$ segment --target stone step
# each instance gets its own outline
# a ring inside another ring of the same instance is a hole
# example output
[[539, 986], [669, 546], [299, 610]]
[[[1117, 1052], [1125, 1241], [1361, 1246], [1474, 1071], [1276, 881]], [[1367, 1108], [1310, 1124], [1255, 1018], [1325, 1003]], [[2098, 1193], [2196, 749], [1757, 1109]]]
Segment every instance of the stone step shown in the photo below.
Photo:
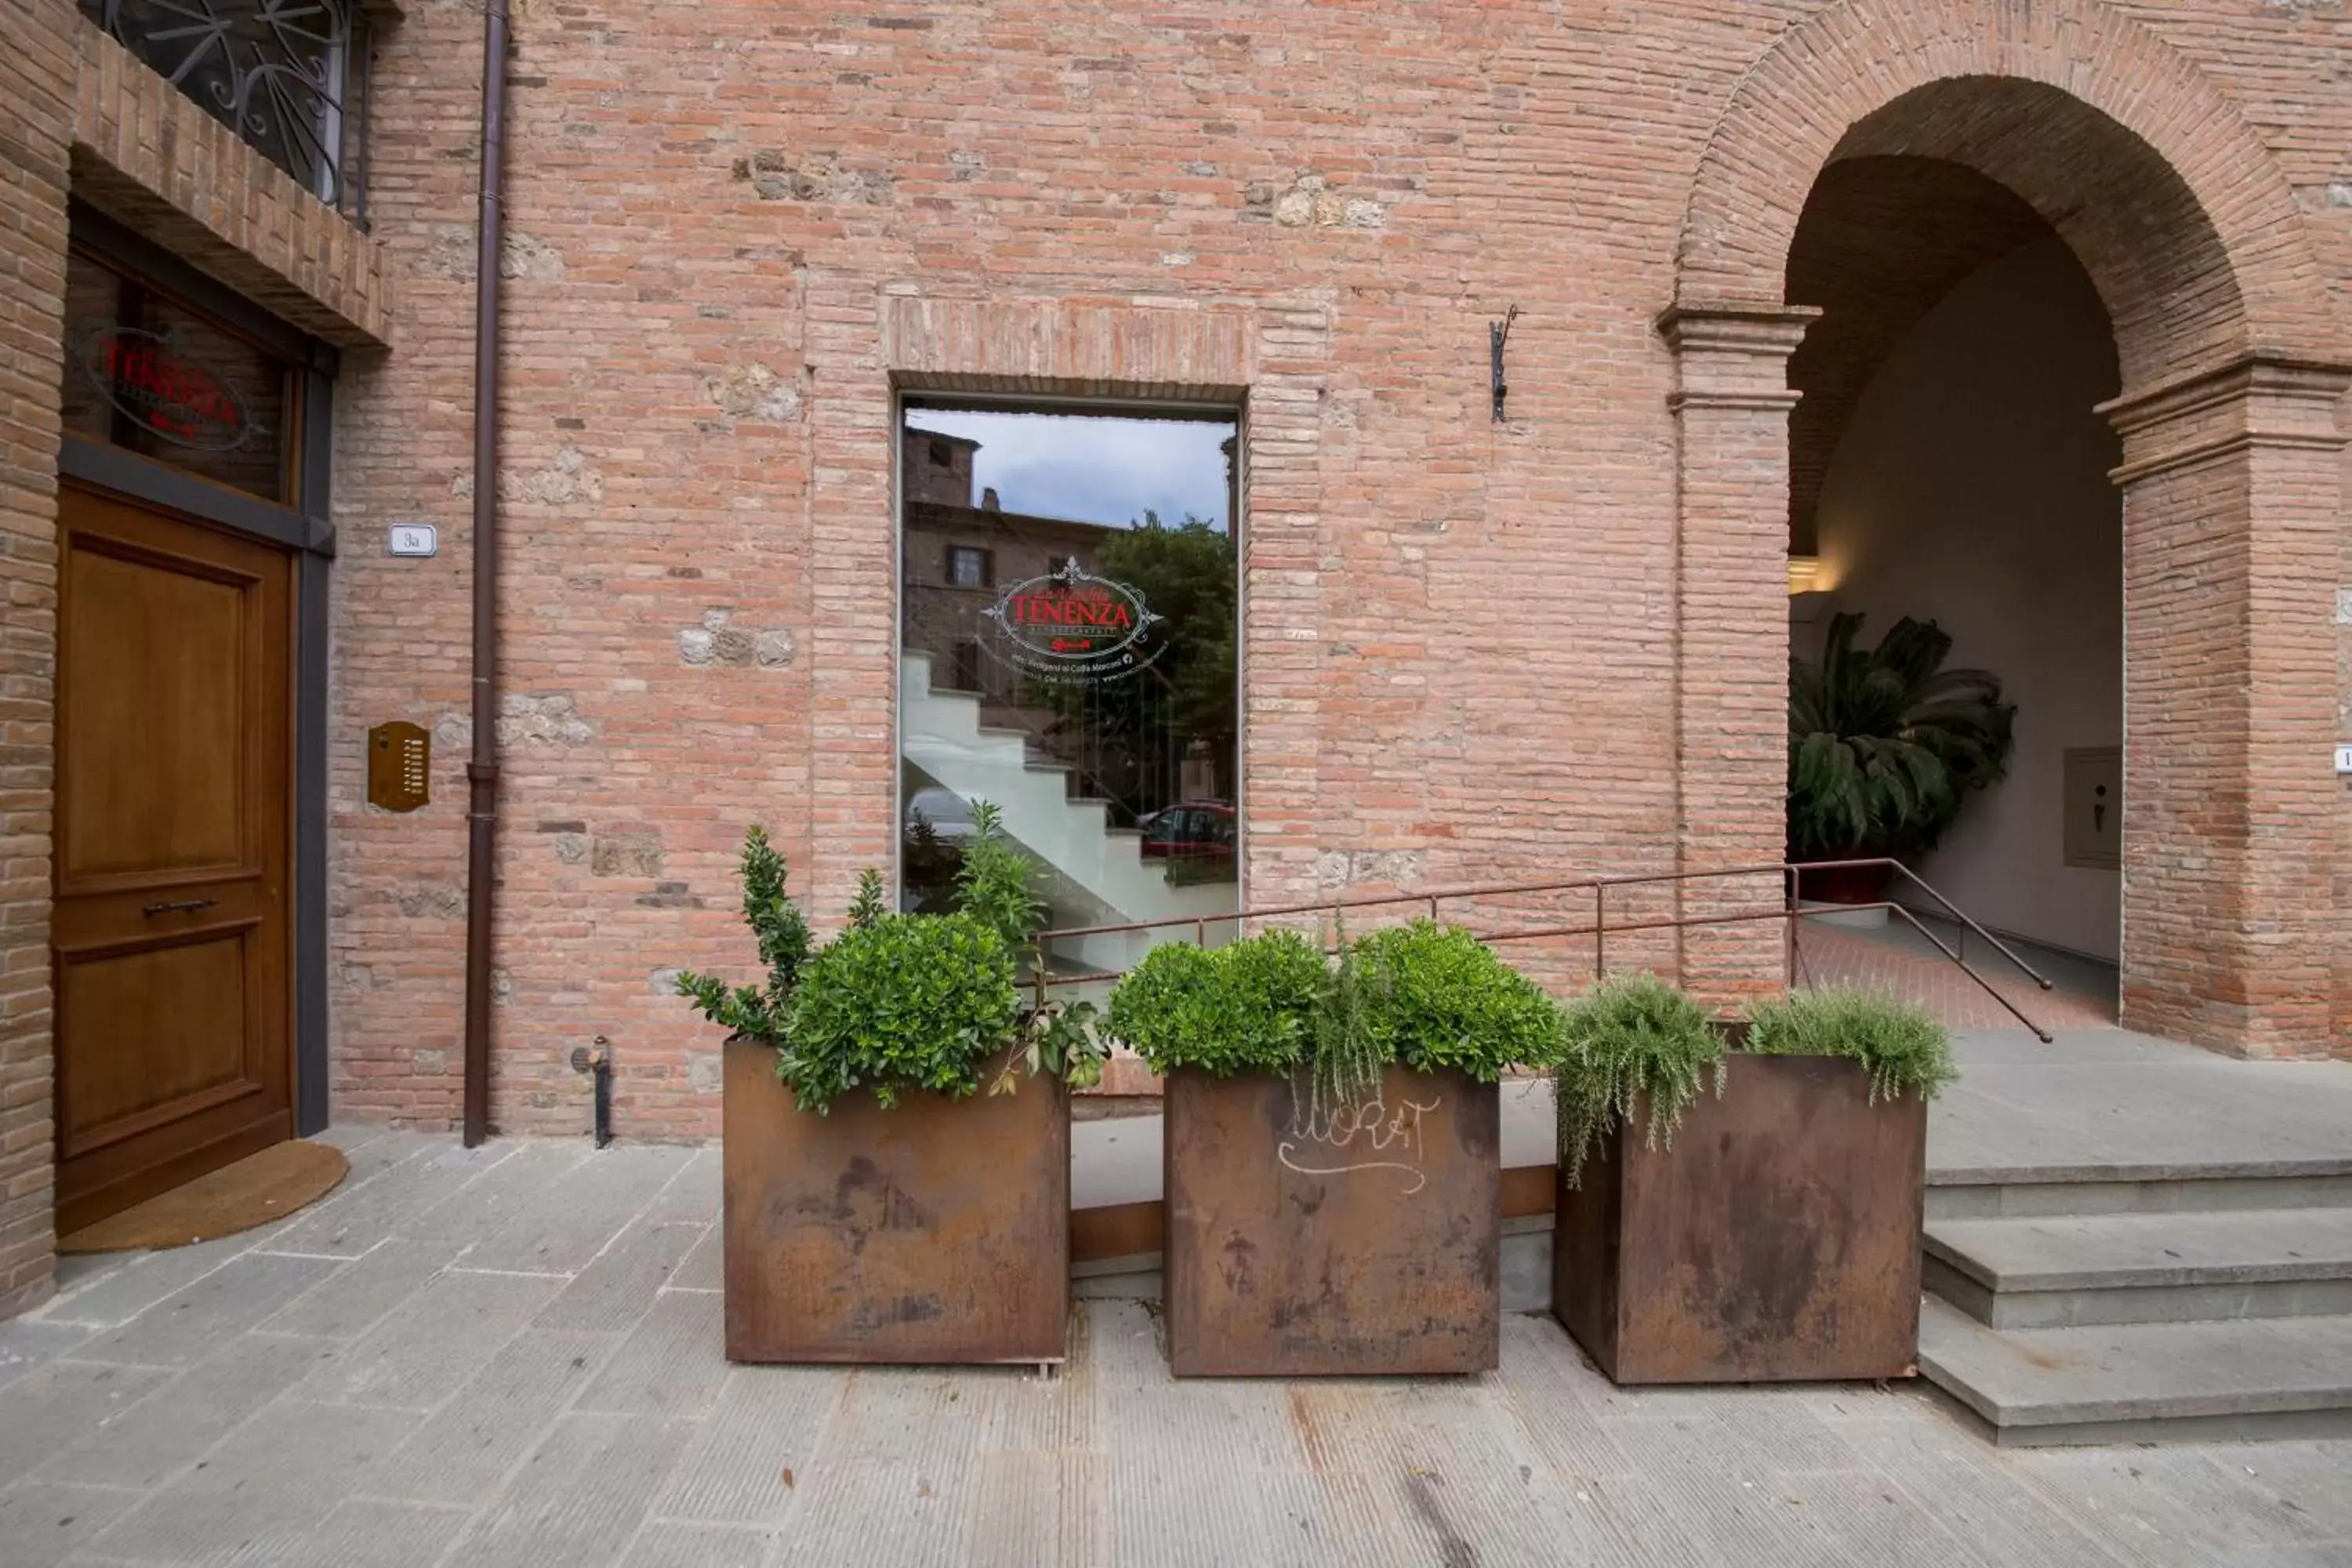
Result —
[[1953, 1399], [2003, 1446], [2352, 1436], [2352, 1314], [2208, 1322], [2114, 1325], [2036, 1330], [1994, 1330], [1932, 1295], [1923, 1302], [1918, 1363], [1921, 1374]]
[[1930, 1169], [1925, 1198], [1926, 1218], [1934, 1221], [2030, 1216], [2202, 1212], [2288, 1208], [2352, 1207], [2352, 1155], [2334, 1158], [2200, 1163], [2046, 1165], [2007, 1168]]
[[1991, 1327], [2005, 1329], [2352, 1313], [2352, 1206], [1928, 1221], [1925, 1239], [1927, 1288]]

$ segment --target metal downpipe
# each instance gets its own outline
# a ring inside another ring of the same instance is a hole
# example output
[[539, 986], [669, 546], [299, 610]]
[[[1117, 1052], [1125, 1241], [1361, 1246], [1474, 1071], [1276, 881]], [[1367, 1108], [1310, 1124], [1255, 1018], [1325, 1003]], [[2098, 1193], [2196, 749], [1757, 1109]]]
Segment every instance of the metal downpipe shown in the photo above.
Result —
[[497, 679], [498, 428], [500, 270], [502, 249], [502, 164], [509, 0], [486, 0], [485, 17], [476, 326], [471, 692], [472, 728], [467, 820], [467, 914], [463, 1052], [463, 1142], [469, 1149], [486, 1141], [489, 1128], [490, 972], [498, 773], [496, 738], [499, 697]]

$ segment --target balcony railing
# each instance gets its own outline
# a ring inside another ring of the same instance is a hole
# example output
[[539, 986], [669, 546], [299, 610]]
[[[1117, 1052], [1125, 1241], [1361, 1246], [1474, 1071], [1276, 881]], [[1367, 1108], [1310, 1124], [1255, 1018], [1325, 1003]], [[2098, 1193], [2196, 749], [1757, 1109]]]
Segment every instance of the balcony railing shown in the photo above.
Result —
[[177, 89], [311, 192], [364, 229], [367, 223], [365, 176], [371, 60], [369, 19], [359, 0], [79, 0], [83, 14]]

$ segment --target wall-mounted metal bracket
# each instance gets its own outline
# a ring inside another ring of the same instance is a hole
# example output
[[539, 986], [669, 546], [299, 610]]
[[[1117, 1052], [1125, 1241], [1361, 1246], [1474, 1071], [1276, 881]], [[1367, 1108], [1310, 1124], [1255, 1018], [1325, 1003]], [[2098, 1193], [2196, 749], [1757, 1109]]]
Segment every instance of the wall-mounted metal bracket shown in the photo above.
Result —
[[1502, 321], [1489, 322], [1492, 401], [1493, 422], [1506, 422], [1506, 400], [1508, 393], [1505, 372], [1505, 353], [1510, 330], [1519, 312], [1518, 307], [1512, 305]]

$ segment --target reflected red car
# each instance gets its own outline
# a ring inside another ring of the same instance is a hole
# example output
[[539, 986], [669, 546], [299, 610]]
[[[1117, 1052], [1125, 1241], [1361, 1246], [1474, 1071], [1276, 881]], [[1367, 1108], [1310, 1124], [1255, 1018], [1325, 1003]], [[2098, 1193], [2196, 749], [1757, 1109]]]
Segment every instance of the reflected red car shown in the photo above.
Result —
[[1180, 803], [1138, 820], [1142, 832], [1141, 853], [1146, 858], [1231, 862], [1236, 853], [1236, 815], [1234, 807], [1222, 802]]

